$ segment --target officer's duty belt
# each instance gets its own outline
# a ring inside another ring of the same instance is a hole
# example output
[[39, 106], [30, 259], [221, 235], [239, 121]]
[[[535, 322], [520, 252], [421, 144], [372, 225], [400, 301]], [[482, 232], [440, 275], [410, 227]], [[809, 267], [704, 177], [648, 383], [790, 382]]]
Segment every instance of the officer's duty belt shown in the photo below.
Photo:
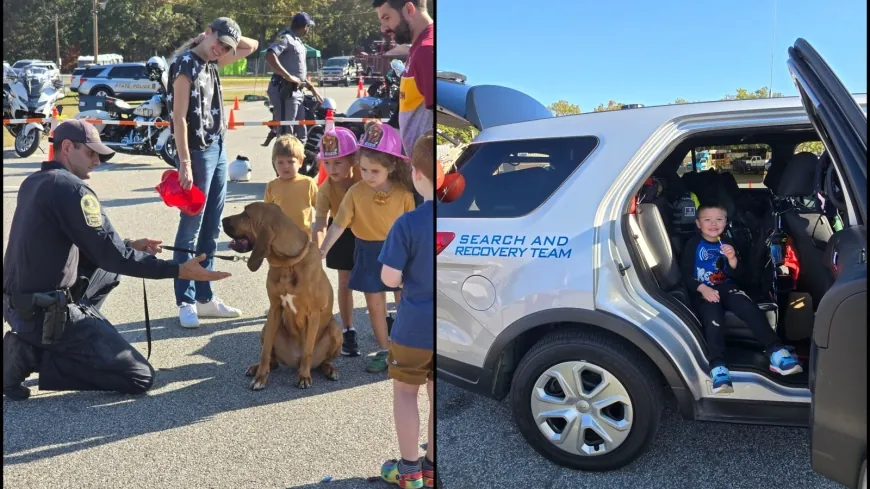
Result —
[[68, 316], [67, 305], [73, 303], [72, 297], [69, 289], [61, 289], [56, 291], [33, 293], [4, 293], [4, 302], [25, 321], [33, 321], [37, 312], [43, 312], [42, 344], [52, 344], [59, 340], [62, 336]]

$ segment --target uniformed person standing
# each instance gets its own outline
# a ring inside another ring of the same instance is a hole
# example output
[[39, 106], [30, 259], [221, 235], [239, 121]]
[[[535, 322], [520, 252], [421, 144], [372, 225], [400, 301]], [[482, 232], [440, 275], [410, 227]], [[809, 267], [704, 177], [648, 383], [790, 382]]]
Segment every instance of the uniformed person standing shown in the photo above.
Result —
[[[309, 32], [309, 27], [315, 25], [307, 13], [301, 12], [293, 17], [290, 28], [280, 32], [275, 42], [269, 46], [265, 59], [273, 72], [267, 91], [268, 96], [273, 109], [273, 121], [284, 121], [304, 120], [306, 114], [302, 103], [304, 99], [302, 89], [306, 88], [312, 92], [319, 101], [323, 99], [307, 78], [306, 48], [301, 38]], [[271, 135], [292, 133], [305, 144], [307, 130], [305, 126], [277, 126]]]
[[58, 125], [54, 134], [55, 161], [43, 162], [40, 170], [27, 177], [20, 186], [4, 261], [3, 298], [4, 319], [13, 328], [3, 339], [3, 395], [13, 399], [26, 399], [31, 392], [21, 384], [32, 372], [38, 372], [40, 390], [105, 390], [126, 393], [143, 393], [152, 386], [155, 371], [144, 357], [130, 345], [97, 309], [109, 291], [118, 285], [118, 275], [155, 279], [183, 278], [200, 281], [220, 280], [231, 275], [224, 272], [213, 272], [201, 267], [202, 255], [181, 265], [151, 256], [162, 251], [160, 240], [122, 240], [113, 228], [96, 195], [85, 182], [92, 170], [115, 154], [102, 143], [94, 126], [84, 121], [71, 120]]

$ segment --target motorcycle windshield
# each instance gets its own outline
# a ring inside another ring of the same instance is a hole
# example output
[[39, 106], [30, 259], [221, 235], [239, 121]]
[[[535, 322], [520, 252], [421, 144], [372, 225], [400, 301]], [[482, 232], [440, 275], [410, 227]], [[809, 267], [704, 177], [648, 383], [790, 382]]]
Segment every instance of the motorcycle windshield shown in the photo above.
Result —
[[552, 113], [543, 105], [532, 97], [511, 88], [493, 85], [470, 86], [453, 80], [440, 79], [436, 80], [436, 117], [437, 123], [452, 127], [465, 127], [471, 125], [480, 130], [495, 126], [554, 117]]

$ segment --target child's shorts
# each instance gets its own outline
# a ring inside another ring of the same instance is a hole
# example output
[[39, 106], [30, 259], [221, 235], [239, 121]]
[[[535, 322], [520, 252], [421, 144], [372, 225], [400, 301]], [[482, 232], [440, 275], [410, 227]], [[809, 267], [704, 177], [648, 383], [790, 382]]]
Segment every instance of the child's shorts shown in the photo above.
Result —
[[[353, 270], [354, 264], [355, 237], [352, 232], [348, 227], [331, 248], [327, 254], [326, 259], [326, 264], [327, 268], [336, 270], [349, 271]], [[329, 225], [332, 225], [332, 218], [329, 218]]]
[[377, 260], [385, 241], [366, 241], [355, 237], [354, 261], [354, 265], [349, 278], [349, 289], [365, 293], [376, 293], [388, 291], [396, 291], [401, 289], [387, 287], [381, 280], [381, 276], [382, 264]]
[[388, 364], [388, 376], [391, 378], [400, 382], [412, 385], [424, 385], [429, 381], [434, 380], [434, 364], [433, 362], [434, 354], [433, 350], [410, 347], [391, 342], [389, 347]]

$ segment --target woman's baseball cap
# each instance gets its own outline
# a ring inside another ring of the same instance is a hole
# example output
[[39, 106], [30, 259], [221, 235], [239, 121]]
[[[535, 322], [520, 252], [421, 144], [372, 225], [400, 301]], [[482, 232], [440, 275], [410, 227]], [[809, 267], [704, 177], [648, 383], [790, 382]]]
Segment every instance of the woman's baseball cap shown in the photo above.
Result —
[[234, 20], [227, 17], [221, 17], [213, 20], [209, 27], [216, 32], [220, 41], [231, 47], [234, 54], [240, 40], [241, 34], [240, 27]]
[[341, 158], [354, 153], [358, 150], [358, 146], [355, 134], [351, 130], [344, 127], [334, 127], [323, 135], [320, 141], [319, 148], [318, 159], [323, 160], [329, 160]]
[[385, 153], [405, 160], [410, 159], [401, 152], [403, 148], [401, 139], [397, 130], [391, 126], [377, 122], [367, 124], [364, 132], [359, 141], [359, 147], [373, 150]]
[[161, 177], [161, 182], [155, 188], [166, 205], [170, 207], [177, 207], [185, 214], [193, 216], [198, 214], [204, 206], [206, 198], [204, 194], [199, 188], [194, 185], [188, 190], [183, 189], [178, 180], [179, 175], [177, 171], [173, 170], [166, 170]]

